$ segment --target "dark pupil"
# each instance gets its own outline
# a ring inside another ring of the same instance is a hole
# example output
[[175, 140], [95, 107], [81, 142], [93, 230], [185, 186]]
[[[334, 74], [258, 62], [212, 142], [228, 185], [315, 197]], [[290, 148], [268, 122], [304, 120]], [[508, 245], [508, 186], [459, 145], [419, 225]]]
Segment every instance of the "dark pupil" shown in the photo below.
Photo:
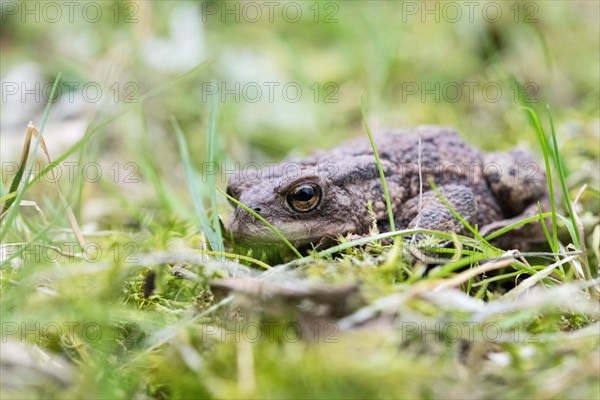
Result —
[[314, 196], [314, 192], [313, 188], [309, 187], [303, 187], [299, 189], [298, 189], [295, 194], [294, 196], [297, 201], [305, 202], [311, 200]]

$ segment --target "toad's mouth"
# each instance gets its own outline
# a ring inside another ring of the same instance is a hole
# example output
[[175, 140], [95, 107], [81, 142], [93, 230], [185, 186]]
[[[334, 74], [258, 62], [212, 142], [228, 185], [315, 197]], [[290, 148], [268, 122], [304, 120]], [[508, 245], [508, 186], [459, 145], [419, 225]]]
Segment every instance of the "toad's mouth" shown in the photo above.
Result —
[[[332, 246], [337, 242], [336, 238], [355, 232], [354, 226], [349, 224], [326, 227], [316, 224], [303, 221], [290, 221], [273, 227], [297, 249], [324, 248]], [[270, 228], [261, 223], [243, 223], [233, 220], [226, 228], [227, 232], [233, 239], [235, 243], [247, 247], [263, 247], [267, 246], [286, 247], [286, 244], [282, 238]]]

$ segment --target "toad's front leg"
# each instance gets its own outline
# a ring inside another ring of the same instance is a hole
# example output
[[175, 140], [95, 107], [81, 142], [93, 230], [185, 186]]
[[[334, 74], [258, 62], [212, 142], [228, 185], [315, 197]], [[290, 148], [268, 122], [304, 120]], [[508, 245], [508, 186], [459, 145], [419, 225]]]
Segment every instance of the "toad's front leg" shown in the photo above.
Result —
[[[465, 233], [466, 229], [462, 223], [457, 219], [443, 203], [436, 192], [430, 190], [425, 192], [420, 196], [415, 197], [407, 201], [403, 206], [397, 221], [398, 227], [416, 228], [449, 232]], [[476, 223], [476, 214], [477, 210], [475, 197], [473, 191], [468, 187], [461, 185], [446, 185], [439, 188], [439, 192], [459, 215], [471, 224]]]

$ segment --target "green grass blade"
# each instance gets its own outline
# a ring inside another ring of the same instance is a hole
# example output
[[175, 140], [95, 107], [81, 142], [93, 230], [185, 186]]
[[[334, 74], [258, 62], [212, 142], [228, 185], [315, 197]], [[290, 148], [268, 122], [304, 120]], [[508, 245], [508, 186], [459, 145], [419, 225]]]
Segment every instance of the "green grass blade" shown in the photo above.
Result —
[[[507, 233], [512, 230], [526, 224], [533, 222], [538, 221], [540, 217], [539, 215], [535, 215], [530, 217], [524, 218], [511, 224], [504, 227], [486, 236], [485, 239], [488, 241], [492, 240], [495, 238]], [[552, 213], [547, 211], [546, 213], [542, 214], [543, 218], [551, 217]]]
[[[2, 221], [6, 212], [14, 203], [16, 199], [17, 195], [17, 191], [20, 181], [25, 170], [26, 164], [22, 163], [19, 167], [9, 189], [8, 195], [0, 198], [0, 205], [3, 205], [0, 208], [0, 223]], [[29, 146], [27, 146], [27, 151], [29, 150]]]
[[[217, 207], [215, 174], [208, 174], [207, 178], [210, 202], [212, 221], [212, 227], [214, 230], [216, 236], [219, 240], [220, 251], [223, 251], [223, 244], [220, 220]], [[208, 135], [208, 161], [210, 165], [215, 165], [215, 153], [216, 131], [216, 118], [217, 108], [216, 95], [212, 95], [209, 114]]]
[[[569, 214], [569, 216], [572, 222], [573, 226], [577, 226], [575, 219], [575, 215], [567, 186], [565, 173], [564, 170], [564, 166], [560, 157], [559, 148], [557, 141], [555, 129], [551, 111], [548, 105], [547, 106], [548, 115], [551, 129], [552, 144], [553, 144], [552, 148], [554, 156], [553, 158], [560, 182], [563, 195]], [[575, 233], [578, 243], [580, 240], [579, 233], [576, 228]]]
[[573, 241], [573, 244], [578, 248], [580, 248], [576, 232], [577, 232], [576, 224], [573, 224], [572, 220], [561, 215], [557, 216], [562, 220], [566, 227]]
[[388, 189], [387, 184], [384, 173], [376, 146], [370, 129], [367, 120], [364, 104], [364, 98], [365, 97], [361, 96], [361, 110], [364, 126], [370, 142], [374, 155], [378, 169], [381, 181], [387, 208], [390, 225], [390, 230], [395, 232], [395, 224], [391, 202]]
[[552, 175], [550, 167], [550, 155], [553, 154], [547, 142], [545, 134], [536, 112], [531, 108], [523, 106], [522, 109], [524, 109], [528, 114], [530, 121], [536, 132], [542, 148], [544, 159], [547, 176], [548, 186], [551, 206], [552, 218], [552, 241], [551, 248], [558, 248], [558, 231], [556, 212], [556, 207]]
[[[32, 135], [34, 127], [30, 124], [27, 129], [27, 131], [24, 146], [21, 157], [19, 167], [15, 176], [11, 184], [9, 189], [9, 193], [15, 193], [19, 186], [24, 172], [26, 168], [30, 149]], [[2, 214], [15, 202], [13, 197], [12, 200], [8, 200], [4, 205], [0, 213]], [[1, 222], [1, 216], [0, 219]]]
[[255, 264], [266, 270], [273, 268], [271, 266], [261, 261], [251, 257], [233, 253], [216, 251], [201, 250], [197, 250], [199, 253], [216, 256], [217, 257], [221, 257], [233, 259], [242, 260]]
[[558, 248], [554, 248], [553, 246], [554, 244], [551, 238], [546, 224], [544, 218], [543, 213], [540, 202], [538, 202], [537, 207], [538, 207], [538, 211], [539, 221], [542, 227], [543, 231], [543, 232], [548, 243], [551, 244], [551, 248], [553, 252], [558, 254], [559, 250]]
[[222, 248], [217, 248], [221, 238], [216, 238], [216, 233], [211, 227], [203, 202], [203, 198], [200, 186], [199, 186], [197, 177], [192, 166], [188, 147], [183, 132], [174, 117], [172, 117], [171, 122], [176, 135], [187, 180], [189, 192], [192, 199], [197, 217], [199, 221], [201, 230], [206, 236], [209, 242], [211, 249], [218, 251], [222, 251]]
[[302, 254], [294, 247], [292, 243], [287, 240], [284, 235], [280, 232], [272, 225], [261, 216], [253, 210], [242, 203], [238, 200], [230, 196], [219, 188], [217, 186], [216, 189], [228, 199], [245, 210], [250, 213], [259, 220], [281, 239], [290, 249], [296, 255], [300, 258], [302, 258]]
[[16, 197], [17, 193], [15, 192], [9, 192], [8, 194], [1, 197], [0, 198], [0, 203], [3, 203], [7, 201]]

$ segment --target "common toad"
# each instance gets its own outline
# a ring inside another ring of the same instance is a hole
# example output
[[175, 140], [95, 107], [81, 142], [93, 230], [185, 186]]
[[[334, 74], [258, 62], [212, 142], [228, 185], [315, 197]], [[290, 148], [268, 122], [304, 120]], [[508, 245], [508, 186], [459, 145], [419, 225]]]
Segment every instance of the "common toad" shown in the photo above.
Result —
[[[413, 129], [388, 130], [375, 134], [374, 138], [388, 186], [396, 229], [418, 228], [466, 233], [465, 228], [440, 201], [429, 182], [432, 178], [442, 194], [459, 214], [484, 234], [522, 218], [538, 214], [538, 200], [545, 206], [548, 198], [546, 175], [530, 154], [517, 149], [507, 152], [482, 152], [465, 143], [452, 128], [439, 126], [420, 126]], [[228, 186], [228, 193], [266, 219], [297, 247], [302, 248], [313, 246], [321, 248], [331, 245], [341, 235], [353, 234], [362, 235], [368, 234], [375, 219], [379, 232], [389, 231], [390, 225], [379, 173], [369, 140], [366, 136], [346, 142], [331, 150], [319, 151], [302, 160], [283, 162], [265, 169], [240, 172], [231, 179]], [[227, 228], [237, 242], [258, 245], [274, 245], [282, 242], [270, 229], [238, 205]], [[520, 248], [544, 238], [539, 221], [510, 232], [494, 243], [502, 246]], [[421, 175], [419, 171], [419, 135], [421, 139]]]

